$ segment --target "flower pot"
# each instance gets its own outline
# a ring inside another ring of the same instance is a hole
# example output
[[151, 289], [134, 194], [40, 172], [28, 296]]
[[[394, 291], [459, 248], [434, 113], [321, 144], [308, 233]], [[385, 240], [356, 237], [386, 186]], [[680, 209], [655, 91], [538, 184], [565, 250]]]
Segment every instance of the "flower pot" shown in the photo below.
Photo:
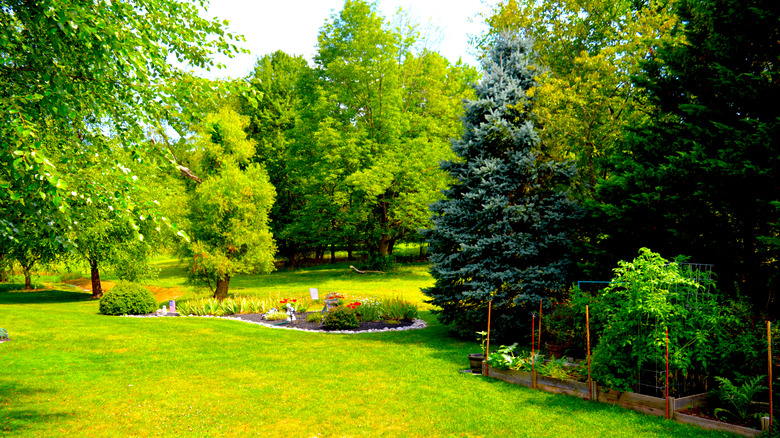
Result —
[[571, 342], [565, 342], [563, 343], [546, 343], [545, 346], [546, 350], [555, 358], [559, 359], [563, 357], [566, 350], [571, 347]]
[[484, 359], [484, 354], [481, 353], [477, 354], [468, 354], [469, 362], [472, 373], [477, 374], [482, 374], [482, 363]]

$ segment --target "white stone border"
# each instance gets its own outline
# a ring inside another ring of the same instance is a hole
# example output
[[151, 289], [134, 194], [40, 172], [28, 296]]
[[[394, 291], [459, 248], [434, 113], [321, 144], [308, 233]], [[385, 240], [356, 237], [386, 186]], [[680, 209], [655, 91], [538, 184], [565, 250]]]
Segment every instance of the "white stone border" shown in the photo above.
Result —
[[[353, 334], [372, 333], [395, 331], [402, 331], [426, 328], [428, 323], [421, 319], [414, 319], [412, 325], [408, 326], [395, 328], [391, 327], [380, 329], [372, 329], [355, 331], [349, 330], [335, 330], [331, 331], [327, 330], [314, 330], [291, 327], [287, 327], [283, 325], [273, 325], [256, 321], [245, 320], [237, 317], [227, 316], [221, 316], [205, 315], [201, 316], [191, 315], [178, 315], [181, 317], [189, 317], [212, 318], [234, 320], [262, 326], [267, 328], [293, 330], [306, 332], [319, 333]], [[127, 317], [145, 318], [166, 317], [159, 315], [152, 314], [148, 315], [121, 315]]]

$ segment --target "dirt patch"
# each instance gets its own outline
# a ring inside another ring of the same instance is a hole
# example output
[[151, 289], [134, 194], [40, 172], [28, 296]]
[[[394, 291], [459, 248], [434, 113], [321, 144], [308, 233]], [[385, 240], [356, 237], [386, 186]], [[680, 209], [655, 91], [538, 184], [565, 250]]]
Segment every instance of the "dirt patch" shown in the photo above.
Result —
[[[67, 280], [66, 284], [74, 286], [86, 292], [92, 292], [92, 286], [91, 279], [81, 278], [76, 279]], [[115, 282], [105, 281], [101, 281], [101, 287], [104, 292], [108, 291], [115, 286]]]
[[[180, 288], [167, 288], [155, 286], [144, 286], [151, 291], [157, 301], [160, 302], [167, 301], [178, 298], [182, 294]], [[67, 284], [77, 287], [86, 292], [92, 292], [92, 285], [90, 279], [81, 278], [77, 279], [68, 280]], [[115, 282], [107, 281], [101, 281], [101, 287], [104, 292], [111, 290], [116, 284]]]

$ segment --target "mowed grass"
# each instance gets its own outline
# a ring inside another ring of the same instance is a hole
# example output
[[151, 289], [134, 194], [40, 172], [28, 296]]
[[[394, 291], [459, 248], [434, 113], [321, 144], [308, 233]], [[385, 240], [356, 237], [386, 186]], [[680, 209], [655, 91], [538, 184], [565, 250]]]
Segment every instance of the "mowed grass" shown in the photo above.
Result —
[[[394, 271], [381, 274], [375, 273], [359, 274], [350, 269], [350, 263], [342, 262], [298, 268], [293, 270], [283, 268], [272, 273], [264, 275], [237, 275], [230, 280], [230, 295], [235, 296], [257, 296], [264, 298], [309, 297], [309, 288], [317, 288], [321, 298], [331, 291], [343, 294], [348, 298], [360, 296], [376, 296], [382, 298], [401, 298], [416, 303], [422, 308], [430, 308], [424, 302], [421, 288], [433, 286], [434, 282], [429, 272], [429, 265], [425, 263], [402, 264]], [[153, 265], [161, 271], [154, 285], [172, 288], [182, 288], [182, 299], [206, 296], [211, 294], [207, 288], [194, 288], [186, 282], [186, 266], [174, 258], [158, 258]]]
[[[0, 285], [0, 326], [9, 331], [12, 341], [0, 344], [0, 434], [23, 437], [234, 436], [313, 437], [317, 436], [442, 437], [567, 437], [571, 436], [648, 437], [724, 436], [658, 418], [562, 395], [554, 395], [459, 372], [467, 366], [466, 355], [478, 349], [475, 343], [453, 339], [428, 311], [421, 312], [429, 327], [421, 330], [349, 335], [312, 333], [268, 328], [241, 322], [214, 318], [132, 318], [99, 316], [97, 302], [88, 300], [89, 294], [62, 288], [29, 292], [18, 291], [19, 285]], [[431, 281], [425, 266], [413, 266], [392, 275], [358, 276], [336, 266], [235, 279], [239, 294], [308, 293], [308, 288], [362, 295], [399, 296], [421, 302], [420, 288]], [[160, 278], [163, 286], [176, 288], [174, 270]]]

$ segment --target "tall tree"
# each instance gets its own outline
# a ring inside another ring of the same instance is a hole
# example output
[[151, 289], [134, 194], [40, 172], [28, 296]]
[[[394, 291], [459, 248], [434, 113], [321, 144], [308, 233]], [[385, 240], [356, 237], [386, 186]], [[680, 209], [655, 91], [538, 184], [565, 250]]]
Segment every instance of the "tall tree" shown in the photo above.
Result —
[[532, 57], [532, 41], [508, 33], [498, 35], [490, 52], [483, 62], [483, 79], [475, 87], [477, 98], [466, 102], [463, 137], [452, 145], [457, 158], [441, 165], [457, 182], [444, 193], [447, 198], [432, 205], [434, 229], [426, 233], [435, 285], [423, 291], [430, 303], [440, 308], [436, 312], [443, 323], [450, 324], [462, 335], [469, 336], [486, 326], [488, 302], [493, 302], [495, 335], [509, 337], [517, 334], [520, 326], [526, 324], [526, 311], [537, 307], [541, 298], [556, 296], [568, 287], [570, 263], [571, 225], [576, 216], [576, 205], [568, 198], [567, 188], [575, 170], [571, 164], [555, 162], [539, 152], [539, 138], [534, 126], [534, 98], [527, 92], [535, 86], [536, 68]]
[[315, 60], [321, 72], [323, 93], [328, 113], [315, 135], [322, 146], [342, 149], [341, 155], [346, 161], [343, 173], [334, 176], [333, 201], [337, 206], [336, 211], [352, 223], [346, 226], [360, 233], [362, 241], [373, 251], [385, 255], [392, 251], [393, 244], [413, 232], [416, 228], [427, 225], [425, 220], [427, 205], [440, 197], [439, 193], [447, 184], [447, 176], [438, 170], [438, 161], [449, 156], [448, 140], [458, 133], [457, 121], [460, 100], [468, 95], [468, 88], [458, 83], [473, 78], [473, 70], [461, 65], [451, 66], [439, 55], [427, 51], [416, 55], [411, 50], [416, 34], [389, 29], [383, 18], [367, 2], [350, 0], [345, 3], [343, 10], [322, 28], [318, 39], [319, 49]]
[[[160, 104], [174, 98], [164, 90], [167, 81], [180, 75], [180, 71], [168, 62], [171, 56], [190, 66], [207, 67], [214, 65], [209, 56], [215, 52], [231, 54], [237, 50], [233, 36], [224, 32], [224, 22], [200, 18], [199, 10], [207, 5], [203, 0], [181, 1], [172, 0], [108, 1], [46, 0], [37, 2], [10, 0], [0, 5], [0, 145], [0, 209], [22, 216], [34, 216], [33, 200], [51, 203], [56, 213], [50, 218], [67, 227], [73, 190], [67, 184], [67, 165], [73, 156], [81, 154], [112, 156], [107, 137], [115, 138], [132, 153], [144, 153], [141, 140], [145, 138], [145, 129], [155, 124], [165, 106]], [[0, 221], [0, 233], [12, 239], [13, 228]], [[100, 196], [99, 190], [91, 194], [88, 186], [88, 193], [94, 200]]]
[[618, 152], [626, 130], [646, 119], [648, 104], [641, 90], [632, 84], [631, 77], [640, 72], [640, 61], [646, 57], [663, 41], [673, 38], [670, 29], [678, 20], [673, 11], [674, 0], [635, 1], [631, 0], [503, 0], [486, 20], [490, 29], [485, 38], [507, 29], [521, 31], [534, 40], [540, 63], [545, 69], [539, 72], [539, 82], [534, 90], [542, 147], [549, 153], [563, 159], [577, 160], [579, 173], [575, 181], [577, 193], [586, 198], [592, 197], [597, 181], [610, 176], [610, 158]]
[[777, 311], [776, 299], [780, 275], [780, 263], [771, 254], [771, 239], [778, 236], [778, 210], [771, 204], [780, 198], [780, 108], [773, 104], [780, 96], [780, 4], [771, 0], [705, 0], [680, 2], [679, 12], [681, 23], [674, 31], [686, 41], [675, 44], [663, 44], [643, 65], [643, 75], [637, 78], [637, 85], [646, 89], [656, 108], [650, 123], [638, 128], [626, 145], [626, 153], [619, 164], [617, 176], [599, 187], [600, 199], [604, 202], [603, 217], [610, 221], [607, 245], [612, 252], [625, 256], [639, 246], [649, 246], [668, 254], [683, 253], [703, 262], [714, 263], [719, 273], [719, 284], [725, 289], [737, 289], [750, 295], [758, 309]]
[[255, 144], [246, 138], [245, 130], [248, 125], [248, 119], [229, 108], [223, 108], [217, 113], [209, 114], [196, 129], [198, 133], [193, 160], [196, 173], [202, 181], [192, 190], [189, 218], [191, 242], [188, 249], [193, 261], [192, 273], [213, 288], [215, 298], [222, 299], [227, 297], [231, 277], [239, 273], [272, 272], [276, 248], [268, 224], [268, 215], [274, 200], [275, 192], [266, 172], [259, 164], [249, 163], [255, 152]]

